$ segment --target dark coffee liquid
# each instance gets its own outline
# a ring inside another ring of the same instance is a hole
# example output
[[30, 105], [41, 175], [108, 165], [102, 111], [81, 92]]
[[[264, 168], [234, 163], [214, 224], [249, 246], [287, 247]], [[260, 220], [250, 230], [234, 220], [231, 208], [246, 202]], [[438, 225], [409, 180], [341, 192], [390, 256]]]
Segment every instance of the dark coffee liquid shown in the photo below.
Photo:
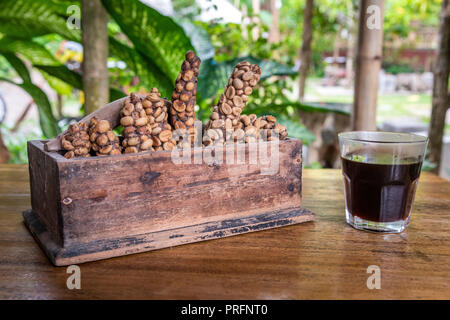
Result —
[[421, 168], [422, 162], [408, 163], [395, 165], [387, 164], [374, 164], [355, 161], [342, 158], [342, 165], [344, 177], [345, 191], [347, 208], [352, 215], [367, 220], [377, 222], [392, 222], [406, 219], [410, 213]]

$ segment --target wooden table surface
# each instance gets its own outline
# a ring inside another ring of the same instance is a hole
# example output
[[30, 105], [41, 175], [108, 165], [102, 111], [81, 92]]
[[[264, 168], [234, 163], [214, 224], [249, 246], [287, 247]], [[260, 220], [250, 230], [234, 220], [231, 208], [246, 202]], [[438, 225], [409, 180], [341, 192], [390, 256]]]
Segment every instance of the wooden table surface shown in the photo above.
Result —
[[[66, 268], [52, 266], [24, 226], [21, 212], [30, 207], [28, 170], [26, 165], [0, 165], [0, 299], [230, 299], [450, 299], [450, 183], [427, 172], [422, 173], [418, 187], [411, 223], [407, 230], [400, 234], [378, 234], [355, 230], [345, 223], [343, 188], [340, 170], [304, 170], [303, 185], [304, 206], [316, 213], [316, 221], [291, 226], [116, 258], [81, 265], [81, 290], [68, 290], [66, 284], [67, 277]], [[368, 290], [366, 283], [368, 276], [367, 267], [371, 265], [378, 265], [381, 271], [381, 289]]]

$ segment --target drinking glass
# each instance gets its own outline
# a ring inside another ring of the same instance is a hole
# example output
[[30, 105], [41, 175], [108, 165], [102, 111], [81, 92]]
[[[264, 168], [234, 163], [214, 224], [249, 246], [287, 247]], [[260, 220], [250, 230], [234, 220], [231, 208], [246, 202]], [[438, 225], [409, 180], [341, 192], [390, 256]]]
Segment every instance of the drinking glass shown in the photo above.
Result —
[[419, 135], [407, 133], [364, 131], [339, 133], [339, 141], [345, 194], [346, 222], [356, 229], [383, 232], [397, 233], [403, 231], [409, 224], [415, 193], [424, 157], [428, 139]]

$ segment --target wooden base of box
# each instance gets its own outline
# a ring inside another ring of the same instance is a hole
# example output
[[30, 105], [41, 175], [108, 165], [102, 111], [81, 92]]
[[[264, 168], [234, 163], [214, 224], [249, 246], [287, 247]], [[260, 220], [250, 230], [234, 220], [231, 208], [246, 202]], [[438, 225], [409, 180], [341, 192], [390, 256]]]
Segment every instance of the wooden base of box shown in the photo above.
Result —
[[307, 209], [299, 207], [238, 218], [210, 222], [178, 228], [123, 237], [84, 243], [79, 243], [63, 248], [54, 241], [39, 218], [32, 210], [28, 210], [23, 213], [24, 223], [54, 265], [63, 266], [125, 255], [153, 250], [190, 243], [221, 238], [229, 236], [295, 224], [313, 220], [315, 215]]

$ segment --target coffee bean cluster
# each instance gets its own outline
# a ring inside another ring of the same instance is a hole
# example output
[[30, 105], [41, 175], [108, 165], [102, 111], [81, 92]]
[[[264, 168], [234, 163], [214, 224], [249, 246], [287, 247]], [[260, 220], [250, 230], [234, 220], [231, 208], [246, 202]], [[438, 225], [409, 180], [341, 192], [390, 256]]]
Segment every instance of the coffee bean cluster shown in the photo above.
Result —
[[[186, 55], [176, 82], [171, 101], [162, 97], [157, 88], [153, 88], [147, 96], [140, 97], [133, 93], [125, 99], [120, 114], [120, 123], [123, 127], [122, 140], [114, 134], [108, 121], [92, 118], [89, 127], [83, 123], [72, 124], [61, 139], [62, 148], [66, 151], [65, 158], [86, 157], [91, 155], [113, 155], [123, 153], [134, 153], [146, 151], [172, 150], [177, 144], [184, 147], [189, 146], [195, 141], [196, 135], [194, 124], [195, 120], [194, 106], [196, 102], [197, 82], [201, 60], [190, 50]], [[277, 138], [270, 130], [276, 133], [279, 139], [285, 139], [287, 135], [286, 127], [278, 123], [275, 117], [269, 115], [258, 117], [254, 114], [246, 115], [241, 113], [261, 76], [260, 66], [244, 61], [236, 65], [220, 98], [218, 104], [214, 107], [209, 121], [203, 128], [203, 145], [207, 146], [213, 144], [255, 142], [261, 139], [270, 141]], [[187, 133], [189, 138], [185, 140], [175, 141], [173, 133], [175, 129], [180, 136]]]
[[236, 65], [225, 89], [225, 93], [220, 96], [218, 104], [214, 108], [209, 121], [205, 129], [203, 143], [206, 145], [219, 143], [220, 144], [229, 139], [228, 135], [237, 130], [242, 128], [242, 124], [240, 121], [240, 115], [248, 100], [249, 96], [258, 82], [261, 76], [261, 70], [258, 65], [243, 61]]
[[[254, 114], [248, 115], [241, 115], [240, 120], [243, 125], [242, 129], [238, 129], [244, 131], [237, 133], [235, 131], [235, 136], [241, 136], [245, 135], [245, 142], [254, 142], [260, 140], [260, 139], [270, 141], [277, 139], [281, 140], [286, 139], [287, 135], [288, 135], [286, 126], [282, 125], [278, 123], [276, 117], [269, 115], [258, 117]], [[272, 130], [274, 134], [276, 135], [272, 134]]]
[[199, 57], [197, 57], [193, 51], [188, 51], [186, 54], [185, 59], [181, 67], [181, 71], [176, 80], [175, 84], [175, 88], [172, 94], [172, 107], [170, 110], [170, 123], [175, 130], [180, 130], [179, 133], [182, 137], [187, 132], [190, 142], [193, 142], [195, 137], [195, 131], [194, 127], [195, 117], [194, 109], [196, 101], [197, 83], [200, 65], [201, 61]]
[[68, 159], [78, 157], [90, 157], [90, 152], [91, 144], [89, 140], [88, 127], [85, 123], [79, 122], [70, 125], [67, 131], [62, 136], [61, 141], [61, 145], [63, 149], [67, 151], [64, 156]]
[[[153, 142], [147, 125], [149, 121], [140, 98], [133, 93], [131, 93], [130, 97], [125, 100], [124, 105], [120, 113], [121, 116], [120, 123], [124, 128], [122, 133], [123, 137], [122, 145], [124, 148], [124, 153], [137, 153], [143, 151], [153, 150], [152, 146]], [[162, 121], [163, 115], [160, 120]]]
[[150, 94], [141, 101], [148, 119], [147, 129], [152, 139], [152, 146], [154, 151], [167, 150], [171, 150], [175, 147], [176, 143], [172, 136], [172, 128], [168, 121], [168, 112], [171, 108], [171, 102], [164, 98], [161, 98], [161, 94], [159, 93], [157, 88], [153, 88]]
[[89, 138], [91, 143], [92, 149], [96, 154], [97, 156], [112, 155], [118, 155], [122, 153], [122, 149], [120, 145], [119, 137], [111, 130], [111, 126], [108, 120], [98, 120], [95, 116], [90, 120], [89, 129]]

